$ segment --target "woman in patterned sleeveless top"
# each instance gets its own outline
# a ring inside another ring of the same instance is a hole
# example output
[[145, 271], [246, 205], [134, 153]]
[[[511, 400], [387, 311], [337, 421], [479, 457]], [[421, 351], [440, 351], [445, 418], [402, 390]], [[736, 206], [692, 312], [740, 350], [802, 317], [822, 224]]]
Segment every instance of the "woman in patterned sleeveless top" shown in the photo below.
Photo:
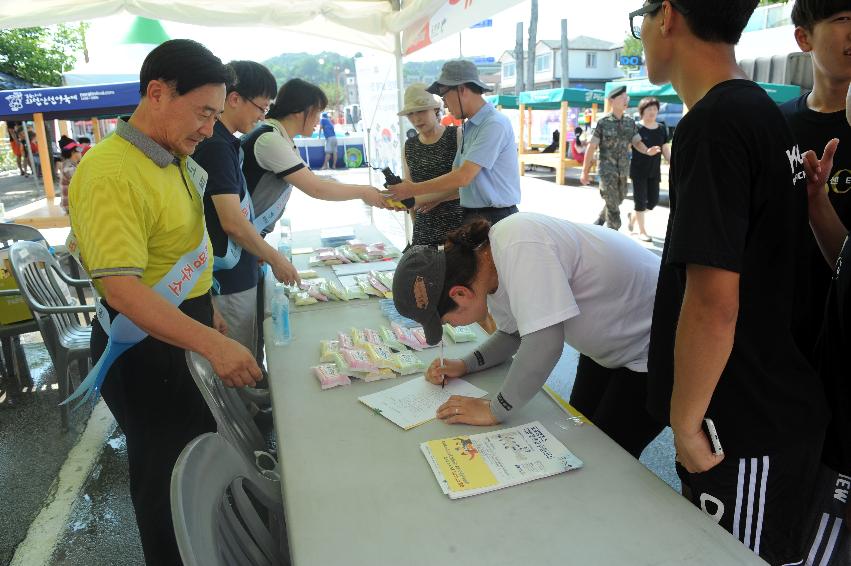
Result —
[[[456, 126], [442, 126], [439, 120], [440, 103], [426, 91], [426, 85], [419, 83], [407, 87], [405, 94], [405, 106], [399, 114], [407, 116], [417, 131], [417, 135], [407, 140], [404, 147], [405, 159], [405, 176], [415, 182], [426, 181], [445, 174], [451, 171], [458, 145], [459, 131]], [[462, 220], [462, 212], [457, 191], [453, 193], [444, 193], [416, 198], [415, 215], [412, 241], [412, 245], [440, 245], [445, 241], [447, 233], [461, 226]]]

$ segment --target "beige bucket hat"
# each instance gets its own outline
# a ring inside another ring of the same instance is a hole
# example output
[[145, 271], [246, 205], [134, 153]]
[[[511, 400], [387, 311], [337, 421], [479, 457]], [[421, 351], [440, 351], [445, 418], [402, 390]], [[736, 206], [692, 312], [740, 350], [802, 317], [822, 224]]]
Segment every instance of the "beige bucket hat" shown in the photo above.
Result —
[[426, 90], [427, 85], [423, 83], [416, 83], [411, 85], [406, 89], [404, 97], [404, 107], [397, 115], [404, 116], [416, 112], [429, 109], [439, 109], [442, 105], [435, 97]]

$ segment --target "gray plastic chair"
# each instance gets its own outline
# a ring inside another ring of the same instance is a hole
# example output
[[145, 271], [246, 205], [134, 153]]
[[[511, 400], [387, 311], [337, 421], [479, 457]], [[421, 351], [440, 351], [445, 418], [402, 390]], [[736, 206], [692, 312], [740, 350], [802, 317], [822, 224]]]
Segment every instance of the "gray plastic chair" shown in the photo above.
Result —
[[[25, 358], [22, 354], [20, 339], [21, 334], [40, 331], [36, 319], [0, 325], [0, 340], [2, 344], [6, 375], [11, 384], [8, 388], [10, 395], [10, 399], [15, 399], [24, 386], [32, 386], [32, 381]], [[15, 241], [26, 241], [43, 242], [44, 238], [38, 230], [30, 226], [7, 223], [0, 223], [0, 250], [9, 249]], [[0, 290], [0, 296], [10, 297], [15, 296], [21, 296], [20, 290]]]
[[217, 433], [208, 433], [195, 438], [184, 448], [174, 467], [171, 480], [171, 507], [174, 530], [181, 557], [185, 566], [253, 566], [284, 565], [290, 563], [279, 484], [260, 476], [226, 439]]
[[[79, 314], [95, 312], [95, 305], [71, 304], [59, 284], [60, 280], [71, 287], [80, 288], [91, 288], [91, 281], [74, 279], [65, 274], [56, 259], [43, 244], [25, 241], [18, 241], [12, 245], [10, 252], [12, 268], [25, 301], [33, 312], [57, 374], [60, 398], [65, 400], [70, 392], [70, 365], [76, 362], [79, 375], [84, 376], [91, 367], [90, 348], [91, 326], [82, 324]], [[68, 428], [68, 406], [63, 404], [60, 408], [61, 423], [64, 430]]]
[[226, 386], [215, 373], [207, 359], [197, 353], [186, 351], [186, 359], [190, 372], [216, 421], [218, 432], [231, 443], [249, 462], [253, 462], [259, 472], [271, 479], [277, 479], [277, 462], [273, 456], [269, 454], [266, 441], [245, 405], [237, 389]]

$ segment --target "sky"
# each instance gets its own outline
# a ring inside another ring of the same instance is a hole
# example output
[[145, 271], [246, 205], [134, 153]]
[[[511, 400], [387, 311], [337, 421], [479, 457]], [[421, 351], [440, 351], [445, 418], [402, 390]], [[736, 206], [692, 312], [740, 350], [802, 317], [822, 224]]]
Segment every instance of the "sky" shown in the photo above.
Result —
[[[244, 59], [262, 61], [285, 52], [299, 52], [318, 53], [324, 51], [334, 51], [350, 57], [358, 52], [369, 53], [368, 49], [338, 41], [267, 28], [213, 28], [163, 21], [163, 27], [172, 38], [186, 37], [202, 42], [223, 60]], [[586, 35], [618, 43], [622, 42], [628, 31], [627, 14], [641, 5], [643, 0], [593, 0], [593, 13], [588, 7], [590, 0], [539, 0], [538, 39], [558, 40], [560, 36], [560, 20], [565, 17], [568, 21], [568, 36]], [[530, 1], [526, 0], [503, 12], [493, 16], [493, 28], [466, 30], [461, 37], [460, 53], [466, 56], [492, 56], [498, 58], [504, 50], [513, 49], [515, 41], [515, 27], [518, 21], [524, 22], [524, 34], [528, 32]], [[104, 63], [131, 25], [134, 16], [124, 14], [90, 21], [91, 27], [87, 36], [90, 57], [93, 63]], [[459, 56], [459, 40], [457, 34], [406, 57], [405, 61], [419, 61], [455, 58]]]

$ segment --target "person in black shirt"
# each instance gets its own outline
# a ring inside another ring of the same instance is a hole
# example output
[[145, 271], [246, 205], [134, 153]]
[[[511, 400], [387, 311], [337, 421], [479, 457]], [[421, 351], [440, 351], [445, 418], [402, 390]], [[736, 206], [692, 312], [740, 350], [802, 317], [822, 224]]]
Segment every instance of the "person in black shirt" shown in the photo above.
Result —
[[[414, 136], [408, 138], [404, 145], [404, 176], [414, 182], [423, 182], [451, 172], [453, 162], [459, 146], [461, 132], [456, 126], [442, 126], [439, 120], [440, 102], [426, 90], [427, 84], [415, 83], [406, 88], [405, 104], [398, 116], [406, 116], [416, 129]], [[461, 226], [463, 213], [457, 192], [420, 196], [416, 198], [411, 245], [442, 245], [446, 240], [447, 234]]]
[[[633, 186], [634, 211], [628, 214], [628, 228], [631, 234], [637, 223], [639, 239], [645, 242], [651, 242], [652, 238], [647, 234], [645, 226], [645, 215], [647, 210], [653, 210], [658, 203], [661, 178], [661, 158], [659, 153], [651, 156], [641, 152], [633, 147], [630, 168], [630, 175]], [[666, 161], [670, 162], [670, 148], [666, 124], [660, 124], [656, 120], [660, 107], [659, 101], [652, 97], [646, 97], [641, 100], [638, 107], [640, 118], [638, 125], [638, 133], [646, 147], [659, 147]]]
[[[813, 90], [784, 104], [781, 108], [803, 153], [810, 150], [821, 152], [829, 140], [837, 137], [840, 141], [827, 184], [831, 202], [845, 226], [851, 226], [851, 128], [845, 119], [845, 95], [851, 82], [851, 6], [847, 0], [796, 0], [791, 16], [795, 27], [795, 37], [802, 51], [810, 53], [813, 61]], [[809, 261], [800, 274], [802, 287], [796, 299], [795, 333], [798, 344], [813, 365], [817, 363], [816, 344], [824, 313], [824, 304], [831, 279], [831, 271], [824, 261], [812, 235], [806, 234]]]
[[193, 158], [209, 175], [204, 200], [206, 223], [214, 254], [214, 303], [227, 324], [229, 336], [242, 344], [256, 355], [258, 347], [256, 311], [255, 306], [258, 290], [258, 258], [269, 264], [277, 281], [292, 283], [298, 279], [297, 271], [292, 264], [264, 240], [255, 221], [257, 214], [247, 188], [246, 181], [241, 169], [242, 157], [239, 140], [233, 132], [248, 133], [263, 118], [277, 89], [274, 77], [266, 67], [253, 61], [232, 61], [227, 65], [232, 74], [232, 82], [228, 85], [224, 110], [215, 125], [212, 136], [199, 144]]
[[[810, 224], [823, 257], [833, 274], [824, 311], [824, 321], [816, 347], [818, 370], [830, 404], [831, 418], [827, 431], [822, 458], [824, 465], [820, 471], [817, 490], [811, 511], [811, 540], [809, 556], [833, 566], [851, 566], [851, 508], [847, 496], [851, 483], [851, 379], [845, 357], [851, 349], [851, 269], [851, 248], [848, 231], [829, 199], [829, 181], [834, 172], [833, 163], [840, 140], [834, 137], [826, 146], [821, 160], [817, 159], [815, 152], [809, 151], [804, 154], [804, 164], [808, 178], [807, 192]], [[847, 120], [851, 125], [851, 87], [847, 94]], [[844, 519], [846, 529], [839, 528]]]
[[[655, 0], [632, 14], [634, 33], [642, 39], [650, 80], [657, 85], [670, 81], [690, 111], [679, 124], [672, 152], [670, 183], [671, 208], [652, 323], [649, 353], [648, 409], [658, 420], [671, 423], [684, 494], [720, 525], [770, 564], [796, 563], [804, 558], [804, 518], [813, 489], [824, 434], [826, 409], [824, 395], [811, 366], [797, 348], [790, 330], [798, 246], [807, 230], [805, 178], [801, 155], [777, 106], [759, 86], [745, 79], [736, 61], [734, 48], [758, 0], [731, 0], [721, 3], [698, 0]], [[724, 453], [716, 453], [702, 428], [704, 417], [713, 420]]]

